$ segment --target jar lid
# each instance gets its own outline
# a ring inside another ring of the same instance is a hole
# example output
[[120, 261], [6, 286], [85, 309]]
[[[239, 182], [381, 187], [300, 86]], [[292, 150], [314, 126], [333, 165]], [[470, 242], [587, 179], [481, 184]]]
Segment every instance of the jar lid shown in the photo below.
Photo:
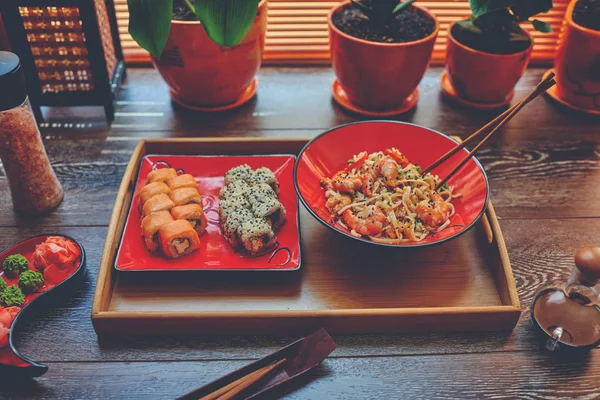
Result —
[[4, 51], [0, 51], [0, 93], [2, 94], [0, 97], [0, 111], [8, 110], [20, 105], [27, 99], [27, 91], [23, 73], [19, 57], [13, 53]]
[[596, 280], [600, 280], [600, 247], [586, 246], [579, 249], [576, 254], [575, 258], [575, 262], [576, 266], [584, 275], [590, 279]]

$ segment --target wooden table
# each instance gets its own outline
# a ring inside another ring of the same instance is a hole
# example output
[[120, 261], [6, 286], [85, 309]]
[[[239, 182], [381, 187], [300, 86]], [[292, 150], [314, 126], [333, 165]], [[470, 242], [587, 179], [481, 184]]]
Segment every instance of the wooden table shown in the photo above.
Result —
[[[76, 129], [82, 117], [52, 122], [43, 133], [50, 158], [66, 191], [65, 201], [56, 212], [39, 219], [20, 218], [12, 211], [6, 178], [0, 176], [0, 247], [6, 247], [31, 235], [46, 232], [65, 233], [79, 239], [87, 250], [89, 271], [83, 288], [61, 306], [44, 313], [23, 328], [16, 341], [25, 356], [50, 365], [49, 373], [29, 384], [0, 384], [0, 397], [75, 398], [173, 398], [294, 340], [293, 336], [152, 338], [98, 341], [90, 321], [92, 295], [109, 218], [120, 180], [133, 148], [140, 137], [219, 136], [312, 136], [332, 126], [356, 120], [333, 104], [328, 91], [333, 77], [330, 68], [266, 68], [261, 71], [258, 98], [237, 111], [213, 115], [199, 114], [172, 106], [164, 83], [153, 69], [132, 69], [119, 98], [116, 120], [109, 130], [85, 120], [86, 129]], [[339, 347], [323, 365], [283, 393], [289, 398], [466, 398], [503, 397], [554, 398], [573, 395], [595, 398], [600, 395], [600, 351], [560, 357], [544, 353], [530, 323], [528, 308], [534, 291], [544, 281], [568, 275], [576, 248], [588, 244], [600, 245], [600, 120], [570, 112], [539, 98], [505, 128], [479, 155], [490, 177], [493, 201], [503, 229], [524, 309], [517, 327], [512, 332], [448, 334], [334, 336]], [[439, 91], [440, 68], [431, 68], [420, 85], [421, 97], [417, 110], [400, 118], [454, 135], [465, 137], [493, 117], [497, 113], [466, 110], [443, 101]], [[530, 91], [544, 73], [542, 69], [529, 69], [517, 88], [517, 99]]]

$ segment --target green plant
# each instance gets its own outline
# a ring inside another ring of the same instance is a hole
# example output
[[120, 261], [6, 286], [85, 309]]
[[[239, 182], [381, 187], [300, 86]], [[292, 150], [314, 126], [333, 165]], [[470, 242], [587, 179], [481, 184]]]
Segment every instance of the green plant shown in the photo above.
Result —
[[528, 20], [536, 30], [546, 33], [553, 32], [550, 25], [538, 19], [530, 19], [535, 15], [549, 11], [553, 7], [552, 0], [470, 0], [470, 5], [472, 13], [471, 19], [457, 22], [460, 26], [475, 35], [486, 36], [509, 41], [528, 41], [530, 40], [519, 24]]
[[[184, 0], [185, 4], [201, 23], [210, 39], [221, 46], [233, 46], [239, 43], [249, 31], [256, 16], [259, 0]], [[129, 24], [129, 32], [135, 41], [142, 47], [148, 51], [156, 58], [160, 58], [167, 41], [171, 25], [173, 9], [173, 0], [128, 0], [130, 17]]]
[[397, 14], [408, 8], [408, 7], [417, 0], [408, 0], [401, 2], [397, 0], [351, 0], [354, 6], [358, 9], [375, 25], [385, 25]]

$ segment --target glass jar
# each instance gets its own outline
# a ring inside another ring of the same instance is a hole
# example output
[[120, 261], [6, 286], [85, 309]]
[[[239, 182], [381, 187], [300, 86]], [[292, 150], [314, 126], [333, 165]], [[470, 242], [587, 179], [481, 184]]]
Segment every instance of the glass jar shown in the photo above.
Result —
[[14, 208], [17, 212], [28, 214], [40, 214], [50, 211], [59, 205], [63, 198], [63, 190], [48, 159], [37, 124], [28, 101], [25, 82], [19, 58], [13, 53], [0, 51], [0, 157], [9, 182]]

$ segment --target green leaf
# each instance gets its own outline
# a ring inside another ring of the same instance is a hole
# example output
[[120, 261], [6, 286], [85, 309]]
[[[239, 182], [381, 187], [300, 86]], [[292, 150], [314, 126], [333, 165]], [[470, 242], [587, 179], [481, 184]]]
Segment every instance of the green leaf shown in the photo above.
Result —
[[550, 24], [547, 23], [543, 21], [536, 19], [535, 19], [531, 21], [531, 22], [533, 26], [537, 31], [545, 33], [551, 33], [553, 30]]
[[474, 16], [477, 17], [499, 10], [513, 6], [518, 0], [470, 0], [470, 7]]
[[407, 0], [400, 3], [396, 6], [392, 12], [393, 16], [394, 15], [398, 13], [407, 8], [417, 0]]
[[472, 33], [477, 34], [481, 34], [483, 33], [481, 29], [477, 26], [475, 25], [473, 21], [469, 20], [462, 20], [457, 22], [458, 25], [464, 29]]
[[352, 0], [352, 4], [365, 15], [368, 17], [369, 16], [370, 16], [373, 10], [368, 6], [362, 2], [361, 1], [353, 0]]
[[509, 35], [508, 39], [512, 42], [530, 42], [530, 38], [525, 32], [519, 24], [513, 19], [510, 24], [504, 25], [508, 31]]
[[258, 1], [254, 0], [202, 0], [194, 2], [196, 16], [197, 16], [211, 40], [220, 45], [225, 46], [233, 46], [242, 41], [250, 29], [256, 17], [258, 6]]
[[511, 7], [513, 13], [519, 22], [522, 22], [527, 20], [531, 17], [540, 13], [544, 13], [549, 11], [553, 6], [552, 0], [521, 0]]
[[171, 24], [173, 8], [173, 0], [128, 0], [128, 4], [130, 16], [129, 21], [129, 32], [135, 41], [157, 59], [160, 59], [168, 38]]

